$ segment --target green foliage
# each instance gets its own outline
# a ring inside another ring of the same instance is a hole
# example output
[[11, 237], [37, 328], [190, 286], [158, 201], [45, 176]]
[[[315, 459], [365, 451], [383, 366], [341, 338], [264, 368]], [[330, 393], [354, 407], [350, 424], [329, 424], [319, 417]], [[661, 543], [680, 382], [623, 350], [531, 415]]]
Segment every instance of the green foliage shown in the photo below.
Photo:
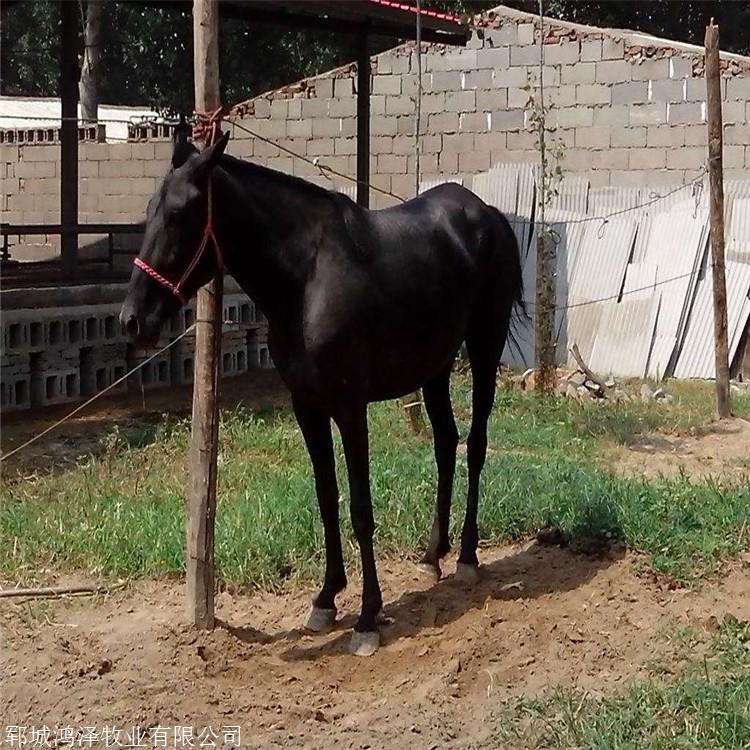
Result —
[[[103, 21], [101, 101], [116, 104], [150, 105], [161, 111], [182, 112], [193, 110], [192, 53], [192, 28], [190, 11], [161, 7], [146, 7], [136, 3], [106, 2]], [[221, 24], [221, 75], [223, 100], [239, 102], [261, 92], [354, 59], [355, 40], [350, 35], [321, 32], [297, 32], [225, 17]], [[725, 0], [673, 2], [654, 0], [632, 3], [617, 3], [599, 0], [546, 0], [545, 11], [550, 16], [596, 25], [638, 29], [664, 37], [702, 44], [705, 25], [712, 15], [721, 26], [722, 49], [748, 53], [750, 46], [745, 31], [750, 23], [750, 4]], [[4, 5], [0, 45], [0, 88], [5, 95], [56, 96], [58, 87], [59, 13], [57, 4], [51, 0]], [[442, 9], [462, 16], [482, 12], [498, 3], [485, 0], [423, 0], [422, 7]], [[511, 0], [506, 4], [535, 13], [539, 5], [533, 0]], [[394, 39], [374, 40], [374, 51], [385, 49], [398, 41]]]

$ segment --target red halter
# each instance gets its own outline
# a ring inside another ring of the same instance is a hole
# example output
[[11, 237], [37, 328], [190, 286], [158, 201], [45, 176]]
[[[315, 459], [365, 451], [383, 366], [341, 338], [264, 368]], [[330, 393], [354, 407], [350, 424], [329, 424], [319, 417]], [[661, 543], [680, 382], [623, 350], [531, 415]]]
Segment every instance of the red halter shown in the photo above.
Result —
[[[167, 289], [178, 298], [184, 306], [186, 300], [182, 292], [182, 288], [201, 259], [210, 241], [212, 242], [215, 251], [217, 263], [217, 273], [222, 272], [224, 267], [223, 256], [213, 228], [213, 199], [212, 180], [209, 176], [207, 196], [207, 218], [201, 242], [194, 257], [176, 284], [166, 278], [147, 262], [139, 257], [135, 258], [134, 265]], [[213, 144], [215, 140], [221, 109], [210, 116], [210, 136], [208, 140], [208, 145]], [[205, 134], [206, 125], [202, 123], [194, 128], [194, 133]]]

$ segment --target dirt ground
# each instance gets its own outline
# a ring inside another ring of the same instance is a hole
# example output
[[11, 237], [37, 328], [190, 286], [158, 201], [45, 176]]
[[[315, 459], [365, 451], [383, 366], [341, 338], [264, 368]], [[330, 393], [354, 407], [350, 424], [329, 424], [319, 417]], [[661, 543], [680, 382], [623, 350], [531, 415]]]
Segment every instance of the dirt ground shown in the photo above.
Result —
[[[140, 426], [149, 421], [158, 421], [166, 412], [176, 417], [189, 417], [192, 403], [192, 384], [162, 389], [129, 392], [102, 398], [54, 431], [3, 463], [2, 468], [3, 474], [8, 477], [33, 471], [57, 470], [73, 463], [79, 457], [96, 451], [99, 440], [116, 427], [127, 428]], [[220, 393], [222, 409], [243, 406], [250, 409], [264, 410], [290, 403], [288, 392], [275, 371], [259, 370], [223, 383]], [[3, 415], [0, 445], [3, 454], [9, 452], [69, 413], [73, 408], [69, 403], [37, 412], [22, 412]]]
[[502, 700], [519, 694], [534, 695], [553, 685], [574, 685], [598, 695], [657, 669], [660, 674], [678, 671], [688, 651], [679, 634], [681, 625], [694, 630], [693, 658], [726, 614], [750, 620], [750, 565], [738, 563], [699, 591], [671, 590], [661, 582], [635, 577], [631, 559], [616, 550], [592, 557], [537, 544], [482, 550], [483, 578], [478, 587], [466, 589], [449, 574], [437, 585], [426, 589], [411, 563], [381, 564], [386, 618], [381, 649], [369, 660], [348, 655], [347, 646], [360, 584], [354, 580], [340, 600], [341, 625], [329, 635], [307, 635], [301, 628], [312, 591], [244, 596], [218, 595], [219, 629], [199, 634], [185, 623], [183, 585], [172, 581], [144, 582], [100, 597], [26, 602], [5, 600], [0, 608], [4, 666], [0, 713], [8, 725], [186, 727], [241, 726], [241, 745], [253, 748], [399, 748], [501, 748], [492, 730]]
[[[659, 674], [677, 672], [686, 657], [694, 657], [726, 614], [750, 620], [750, 561], [733, 563], [720, 578], [697, 591], [673, 590], [664, 582], [635, 576], [632, 558], [615, 549], [593, 557], [531, 542], [522, 546], [482, 550], [483, 581], [472, 590], [459, 585], [450, 575], [429, 589], [410, 562], [383, 561], [380, 565], [386, 619], [381, 650], [368, 660], [347, 654], [350, 631], [358, 606], [359, 582], [355, 574], [340, 601], [341, 623], [330, 635], [308, 635], [301, 628], [313, 590], [233, 596], [224, 591], [218, 598], [219, 629], [198, 635], [186, 622], [184, 584], [170, 580], [138, 582], [104, 596], [42, 600], [0, 600], [3, 684], [0, 693], [0, 716], [5, 724], [40, 726], [195, 727], [241, 726], [241, 745], [251, 748], [415, 748], [498, 748], [497, 714], [503, 700], [516, 695], [534, 695], [553, 685], [572, 685], [598, 695], [657, 670]], [[648, 435], [629, 446], [611, 446], [604, 451], [602, 461], [621, 473], [653, 476], [684, 471], [692, 475], [746, 474], [750, 424], [737, 419], [693, 436]], [[133, 426], [164, 413], [189, 414], [190, 387], [162, 392], [122, 395], [103, 402], [4, 465], [3, 473], [61, 469], [95, 448], [100, 437], [116, 425]], [[288, 399], [274, 372], [260, 372], [225, 387], [225, 404], [268, 409]], [[7, 452], [68, 411], [67, 406], [50, 413], [17, 415], [3, 420], [2, 449]], [[678, 635], [690, 626], [697, 640], [690, 649]]]
[[682, 473], [693, 478], [710, 477], [728, 479], [750, 478], [750, 422], [739, 417], [711, 422], [698, 434], [681, 436], [658, 434], [646, 434], [630, 445], [609, 446], [603, 455], [604, 463], [619, 474], [630, 476], [642, 476], [651, 479], [661, 476], [675, 476]]

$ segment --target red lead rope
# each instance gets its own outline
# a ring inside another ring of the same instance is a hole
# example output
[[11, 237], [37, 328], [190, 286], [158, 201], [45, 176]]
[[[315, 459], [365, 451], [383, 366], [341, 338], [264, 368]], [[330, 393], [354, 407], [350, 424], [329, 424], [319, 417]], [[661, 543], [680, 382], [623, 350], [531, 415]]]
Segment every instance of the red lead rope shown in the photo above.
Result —
[[[195, 255], [177, 283], [171, 282], [147, 262], [139, 257], [135, 258], [134, 265], [148, 275], [175, 295], [184, 306], [186, 300], [182, 292], [182, 288], [201, 259], [210, 240], [213, 245], [215, 251], [217, 263], [217, 273], [222, 272], [224, 267], [223, 258], [218, 240], [215, 234], [213, 226], [213, 181], [209, 175], [207, 194], [207, 219], [200, 244]], [[196, 113], [196, 122], [193, 129], [194, 139], [206, 139], [206, 145], [209, 146], [215, 143], [223, 108], [220, 108], [211, 114]]]

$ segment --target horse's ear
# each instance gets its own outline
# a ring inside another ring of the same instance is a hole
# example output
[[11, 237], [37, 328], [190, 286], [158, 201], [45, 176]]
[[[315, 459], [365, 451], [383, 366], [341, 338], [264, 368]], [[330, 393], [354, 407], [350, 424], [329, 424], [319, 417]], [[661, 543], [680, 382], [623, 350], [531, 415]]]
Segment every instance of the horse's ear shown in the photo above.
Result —
[[193, 144], [189, 142], [190, 126], [187, 124], [183, 114], [180, 118], [179, 124], [175, 127], [174, 134], [174, 143], [172, 159], [172, 167], [177, 168], [183, 165], [191, 155], [198, 151]]
[[229, 138], [229, 132], [225, 132], [214, 144], [199, 152], [198, 156], [193, 162], [194, 174], [198, 180], [210, 172], [217, 163], [224, 152]]

